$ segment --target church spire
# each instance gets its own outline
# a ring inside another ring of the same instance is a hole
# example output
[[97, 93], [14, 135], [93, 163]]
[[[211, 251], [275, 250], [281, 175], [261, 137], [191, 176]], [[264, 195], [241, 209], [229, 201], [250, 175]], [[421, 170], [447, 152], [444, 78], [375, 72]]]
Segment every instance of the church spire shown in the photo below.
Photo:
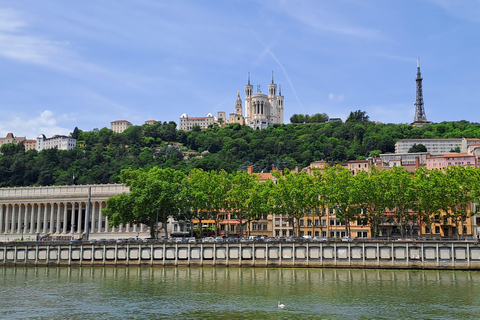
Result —
[[270, 83], [274, 84], [274, 80], [273, 71], [272, 72], [272, 82]]
[[250, 85], [250, 72], [248, 72], [248, 85]]
[[415, 107], [415, 114], [414, 121], [411, 125], [417, 126], [421, 126], [426, 123], [431, 123], [427, 120], [424, 108], [423, 96], [422, 83], [423, 77], [422, 79], [420, 68], [420, 61], [418, 58], [417, 63], [417, 67], [416, 90], [416, 102], [414, 103]]

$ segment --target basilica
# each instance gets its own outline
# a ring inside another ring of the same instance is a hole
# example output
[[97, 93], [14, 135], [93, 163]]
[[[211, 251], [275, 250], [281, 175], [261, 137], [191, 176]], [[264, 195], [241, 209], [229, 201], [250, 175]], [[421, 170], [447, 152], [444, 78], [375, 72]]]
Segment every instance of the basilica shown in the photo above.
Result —
[[257, 86], [257, 92], [253, 95], [253, 87], [250, 82], [250, 73], [248, 77], [248, 82], [245, 86], [245, 117], [244, 114], [244, 107], [239, 91], [235, 104], [235, 112], [229, 115], [228, 123], [239, 123], [243, 125], [247, 125], [255, 129], [263, 129], [276, 123], [283, 124], [284, 112], [284, 98], [281, 94], [281, 87], [277, 89], [277, 84], [274, 83], [273, 74], [271, 84], [268, 85], [268, 95], [261, 92], [260, 86]]
[[195, 126], [205, 129], [210, 125], [218, 125], [222, 126], [227, 124], [236, 123], [249, 126], [256, 130], [259, 129], [264, 129], [276, 123], [283, 124], [284, 120], [284, 98], [281, 93], [281, 87], [274, 83], [273, 72], [272, 74], [272, 80], [268, 87], [268, 95], [261, 92], [260, 85], [258, 85], [255, 95], [253, 92], [253, 86], [250, 82], [250, 73], [248, 76], [248, 81], [245, 87], [245, 105], [243, 104], [239, 90], [235, 103], [234, 112], [228, 115], [223, 111], [219, 111], [216, 118], [210, 113], [203, 117], [190, 117], [185, 113], [180, 116], [180, 130], [189, 131]]

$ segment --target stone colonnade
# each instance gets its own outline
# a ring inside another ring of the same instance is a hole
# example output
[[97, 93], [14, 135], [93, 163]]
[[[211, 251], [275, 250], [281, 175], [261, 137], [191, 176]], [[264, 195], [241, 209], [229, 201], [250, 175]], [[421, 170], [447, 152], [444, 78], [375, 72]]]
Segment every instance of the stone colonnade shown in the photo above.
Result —
[[[0, 188], [0, 235], [14, 237], [27, 237], [48, 235], [56, 236], [66, 235], [78, 238], [89, 228], [90, 235], [100, 234], [105, 235], [109, 233], [143, 233], [148, 231], [146, 226], [133, 224], [121, 225], [115, 228], [108, 227], [108, 218], [103, 215], [101, 210], [106, 206], [105, 202], [108, 197], [124, 192], [130, 192], [125, 185], [111, 185], [71, 186], [13, 188]], [[90, 218], [87, 222], [88, 198], [88, 192], [89, 188], [91, 193], [90, 200]]]

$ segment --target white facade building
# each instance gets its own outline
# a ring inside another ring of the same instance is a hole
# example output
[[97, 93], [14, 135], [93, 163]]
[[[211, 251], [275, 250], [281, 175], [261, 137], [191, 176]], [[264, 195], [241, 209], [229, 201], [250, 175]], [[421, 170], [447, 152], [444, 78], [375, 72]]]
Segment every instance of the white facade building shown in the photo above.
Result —
[[60, 135], [56, 135], [51, 138], [46, 138], [45, 134], [40, 134], [36, 140], [36, 150], [39, 152], [45, 149], [51, 149], [56, 148], [60, 150], [70, 150], [76, 148], [76, 139], [69, 137]]
[[245, 87], [245, 116], [243, 116], [243, 105], [239, 92], [235, 104], [235, 112], [229, 115], [229, 123], [238, 123], [247, 125], [255, 129], [264, 129], [276, 123], [283, 124], [284, 118], [284, 98], [281, 94], [281, 89], [279, 89], [277, 95], [277, 84], [274, 83], [273, 74], [272, 75], [272, 82], [268, 86], [268, 95], [262, 93], [259, 86], [257, 86], [257, 93], [253, 94], [253, 87], [250, 83], [250, 76], [249, 76], [247, 85]]
[[180, 130], [187, 131], [191, 131], [194, 126], [198, 126], [202, 129], [206, 129], [209, 125], [216, 123], [216, 118], [210, 113], [207, 114], [206, 117], [187, 117], [189, 116], [185, 113], [181, 115], [180, 120]]

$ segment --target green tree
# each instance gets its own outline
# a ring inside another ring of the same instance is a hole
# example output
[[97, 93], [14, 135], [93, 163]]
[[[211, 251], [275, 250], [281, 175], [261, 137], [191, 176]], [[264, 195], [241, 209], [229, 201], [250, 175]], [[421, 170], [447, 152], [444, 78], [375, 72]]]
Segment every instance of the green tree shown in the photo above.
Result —
[[186, 175], [181, 172], [171, 169], [161, 169], [157, 167], [146, 171], [142, 169], [135, 170], [127, 169], [122, 171], [120, 177], [121, 182], [126, 184], [129, 188], [130, 192], [116, 195], [107, 199], [106, 206], [102, 211], [109, 219], [109, 225], [113, 227], [122, 224], [132, 223], [136, 224], [141, 223], [149, 226], [151, 237], [156, 237], [156, 231], [158, 228], [157, 221], [161, 221], [164, 227], [169, 216], [177, 217], [182, 209], [180, 198], [180, 193], [183, 188], [182, 182]]

